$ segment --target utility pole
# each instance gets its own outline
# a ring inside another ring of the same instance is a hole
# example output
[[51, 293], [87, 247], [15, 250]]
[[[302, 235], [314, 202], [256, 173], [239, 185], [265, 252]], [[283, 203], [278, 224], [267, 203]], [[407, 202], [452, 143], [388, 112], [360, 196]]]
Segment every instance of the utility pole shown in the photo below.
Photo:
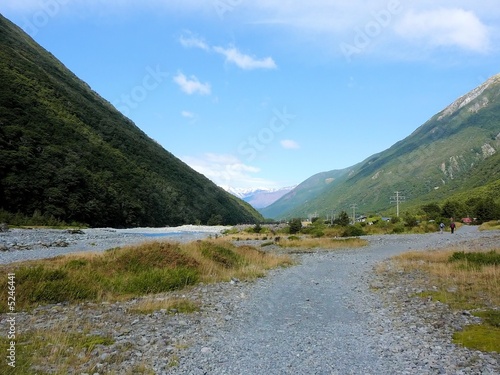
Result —
[[353, 219], [352, 221], [354, 225], [356, 222], [356, 218], [355, 213], [357, 206], [357, 204], [353, 204], [349, 207], [352, 208], [353, 212]]
[[396, 203], [397, 207], [397, 217], [399, 217], [399, 204], [405, 200], [405, 196], [402, 196], [401, 193], [402, 192], [396, 191], [394, 196], [391, 197], [390, 203]]

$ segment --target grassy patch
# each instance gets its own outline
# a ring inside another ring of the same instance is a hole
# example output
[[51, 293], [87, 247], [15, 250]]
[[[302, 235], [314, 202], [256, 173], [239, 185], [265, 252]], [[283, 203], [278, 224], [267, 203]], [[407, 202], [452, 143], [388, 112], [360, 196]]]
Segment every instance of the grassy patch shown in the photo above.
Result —
[[487, 324], [480, 324], [478, 325], [471, 325], [467, 326], [461, 331], [455, 332], [453, 336], [453, 342], [472, 349], [489, 352], [500, 352], [500, 328], [490, 326]]
[[468, 326], [454, 335], [454, 342], [459, 343], [469, 348], [487, 351], [500, 351], [500, 345], [500, 298], [499, 257], [498, 249], [491, 250], [471, 249], [464, 250], [453, 248], [447, 250], [405, 253], [395, 258], [399, 269], [420, 276], [420, 285], [434, 285], [433, 290], [421, 292], [419, 296], [432, 299], [449, 305], [454, 310], [477, 310], [472, 313], [484, 319], [481, 324]]
[[[144, 295], [178, 290], [201, 281], [210, 282], [229, 280], [232, 276], [241, 279], [262, 277], [267, 269], [292, 264], [291, 260], [284, 256], [270, 255], [251, 247], [237, 247], [229, 243], [218, 241], [201, 241], [188, 244], [157, 242], [147, 243], [142, 245], [110, 250], [102, 253], [90, 253], [79, 255], [66, 256], [0, 267], [0, 299], [7, 301], [7, 273], [14, 273], [16, 284], [16, 310], [30, 309], [39, 305], [65, 302], [98, 301], [109, 301], [125, 299]], [[1, 304], [0, 312], [6, 312], [7, 304]]]
[[468, 265], [475, 267], [479, 267], [487, 265], [495, 265], [495, 266], [500, 264], [500, 253], [498, 253], [494, 250], [487, 252], [467, 252], [463, 251], [459, 252], [455, 252], [450, 256], [449, 261], [452, 262], [462, 262]]
[[[62, 329], [49, 331], [37, 330], [18, 336], [16, 342], [16, 368], [9, 367], [4, 357], [0, 364], [0, 374], [24, 375], [39, 374], [43, 375], [48, 374], [63, 374], [87, 372], [91, 372], [91, 367], [87, 364], [92, 356], [93, 351], [100, 346], [108, 346], [114, 344], [114, 340], [109, 337], [89, 334], [87, 330], [83, 332], [68, 332]], [[7, 353], [8, 345], [8, 340], [2, 339], [0, 342], [0, 351]], [[40, 364], [49, 364], [49, 366], [43, 365], [43, 368], [38, 366]], [[48, 367], [52, 367], [48, 373]]]
[[496, 221], [491, 221], [483, 223], [479, 228], [479, 230], [500, 230], [500, 220], [494, 220]]
[[163, 310], [170, 314], [179, 313], [185, 313], [189, 314], [200, 310], [200, 304], [194, 301], [189, 300], [184, 298], [164, 299], [157, 299], [147, 298], [138, 302], [135, 306], [131, 307], [128, 311], [132, 313], [150, 314], [154, 312]]

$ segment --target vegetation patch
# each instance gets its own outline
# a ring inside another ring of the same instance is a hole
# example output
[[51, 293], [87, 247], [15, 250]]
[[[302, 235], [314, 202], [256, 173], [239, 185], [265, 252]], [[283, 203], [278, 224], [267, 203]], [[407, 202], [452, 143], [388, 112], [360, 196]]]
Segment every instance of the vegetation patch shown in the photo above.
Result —
[[[16, 282], [16, 308], [20, 310], [33, 308], [39, 305], [61, 303], [72, 303], [86, 301], [112, 301], [177, 290], [201, 281], [206, 282], [216, 282], [236, 277], [240, 279], [262, 277], [267, 269], [293, 264], [286, 256], [267, 254], [250, 246], [238, 247], [226, 242], [216, 241], [201, 241], [196, 243], [183, 244], [159, 242], [146, 243], [142, 245], [114, 249], [100, 253], [90, 253], [66, 256], [5, 266], [0, 267], [0, 298], [7, 301], [7, 273], [14, 273]], [[7, 304], [1, 304], [0, 313], [7, 311]]]
[[463, 251], [459, 252], [455, 252], [450, 256], [449, 261], [452, 262], [461, 262], [467, 266], [478, 267], [490, 265], [496, 266], [500, 264], [500, 253], [497, 253], [496, 250], [493, 250], [489, 252], [467, 252]]
[[[30, 375], [35, 373], [43, 375], [48, 374], [65, 374], [74, 373], [91, 372], [92, 368], [87, 364], [91, 359], [93, 351], [100, 346], [107, 346], [111, 345], [115, 342], [112, 338], [100, 335], [90, 334], [86, 328], [83, 332], [73, 332], [69, 333], [62, 329], [54, 329], [50, 331], [40, 330], [31, 331], [18, 336], [16, 346], [16, 368], [9, 367], [4, 359], [0, 363], [0, 373], [7, 375]], [[1, 339], [0, 342], [0, 350], [6, 353], [9, 345], [8, 340]], [[53, 367], [49, 372], [47, 366]]]
[[416, 276], [413, 281], [421, 286], [428, 285], [433, 285], [433, 289], [418, 294], [422, 297], [445, 303], [455, 310], [470, 310], [475, 315], [482, 318], [482, 324], [466, 326], [463, 330], [456, 332], [453, 339], [455, 343], [474, 349], [486, 351], [500, 351], [500, 287], [498, 249], [488, 250], [470, 248], [464, 249], [451, 248], [446, 250], [423, 252], [411, 252], [403, 254], [395, 258], [399, 269], [406, 273], [411, 273]]
[[472, 349], [489, 352], [500, 352], [500, 328], [491, 326], [487, 324], [480, 324], [478, 325], [471, 325], [467, 326], [461, 331], [455, 332], [453, 336], [453, 342]]
[[200, 246], [201, 252], [203, 256], [219, 264], [225, 268], [236, 268], [243, 264], [243, 258], [229, 247], [209, 242], [202, 242]]
[[168, 299], [170, 298], [161, 299], [147, 298], [141, 300], [135, 305], [128, 310], [128, 311], [132, 313], [149, 314], [159, 311], [164, 311], [170, 314], [174, 314], [178, 313], [185, 314], [193, 313], [200, 310], [200, 303], [184, 298], [176, 298]]

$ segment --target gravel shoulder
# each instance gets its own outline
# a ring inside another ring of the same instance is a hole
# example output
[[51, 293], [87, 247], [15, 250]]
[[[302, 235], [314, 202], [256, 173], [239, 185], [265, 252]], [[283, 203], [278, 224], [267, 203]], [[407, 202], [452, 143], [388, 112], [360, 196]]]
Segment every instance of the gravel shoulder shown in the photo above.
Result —
[[[41, 307], [29, 313], [18, 313], [18, 326], [44, 330], [70, 322], [76, 327], [92, 324], [95, 328], [94, 333], [114, 337], [114, 345], [95, 348], [85, 368], [75, 369], [74, 373], [85, 373], [87, 368], [95, 369], [90, 373], [124, 373], [145, 364], [157, 374], [383, 374], [500, 374], [500, 355], [473, 351], [451, 344], [452, 329], [474, 322], [474, 317], [449, 312], [446, 306], [408, 297], [410, 290], [404, 285], [385, 284], [373, 271], [374, 266], [391, 256], [410, 250], [426, 250], [472, 241], [480, 241], [485, 247], [498, 246], [500, 238], [499, 232], [478, 232], [476, 227], [463, 227], [456, 234], [392, 235], [366, 237], [370, 244], [365, 248], [297, 255], [300, 264], [292, 268], [274, 270], [266, 277], [253, 282], [239, 282], [199, 285], [185, 292], [157, 297], [180, 296], [202, 302], [202, 310], [193, 314], [171, 314], [161, 311], [146, 315], [129, 313], [137, 300], [107, 304], [58, 305]], [[435, 324], [444, 321], [450, 324]]]

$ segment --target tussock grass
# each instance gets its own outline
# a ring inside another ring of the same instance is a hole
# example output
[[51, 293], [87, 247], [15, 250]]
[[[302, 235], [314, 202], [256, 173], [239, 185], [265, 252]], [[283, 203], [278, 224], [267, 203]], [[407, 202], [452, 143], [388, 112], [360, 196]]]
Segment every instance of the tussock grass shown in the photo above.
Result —
[[[36, 330], [16, 336], [16, 368], [8, 366], [5, 359], [0, 362], [0, 373], [7, 375], [56, 374], [60, 375], [73, 373], [92, 372], [96, 372], [88, 364], [92, 357], [92, 353], [98, 346], [109, 346], [115, 342], [112, 338], [90, 333], [90, 327], [82, 327], [79, 332], [68, 332], [67, 327], [61, 327], [55, 328], [49, 331], [45, 330]], [[0, 351], [7, 353], [9, 342], [3, 339], [0, 342]]]
[[500, 220], [496, 220], [494, 221], [486, 222], [482, 224], [479, 228], [479, 230], [483, 231], [484, 230], [500, 230]]
[[394, 258], [400, 270], [421, 275], [420, 283], [434, 286], [433, 290], [428, 290], [419, 294], [423, 297], [430, 297], [436, 300], [449, 305], [452, 309], [461, 310], [474, 310], [477, 315], [483, 317], [483, 323], [479, 325], [467, 326], [463, 331], [457, 332], [454, 336], [454, 342], [475, 349], [489, 351], [500, 351], [500, 289], [500, 278], [499, 265], [500, 249], [489, 250], [473, 249], [451, 248], [446, 250], [422, 252], [409, 252]]
[[[16, 310], [30, 309], [39, 305], [66, 302], [122, 300], [144, 295], [178, 290], [201, 281], [206, 282], [229, 281], [233, 276], [242, 279], [250, 279], [263, 276], [266, 270], [276, 267], [292, 265], [292, 261], [287, 257], [268, 254], [249, 246], [237, 247], [227, 242], [215, 241], [200, 241], [186, 244], [162, 242], [152, 242], [141, 245], [114, 249], [101, 253], [90, 253], [67, 256], [0, 267], [0, 293], [3, 301], [7, 301], [7, 273], [16, 273]], [[0, 312], [6, 312], [7, 304], [2, 304], [0, 308]]]

